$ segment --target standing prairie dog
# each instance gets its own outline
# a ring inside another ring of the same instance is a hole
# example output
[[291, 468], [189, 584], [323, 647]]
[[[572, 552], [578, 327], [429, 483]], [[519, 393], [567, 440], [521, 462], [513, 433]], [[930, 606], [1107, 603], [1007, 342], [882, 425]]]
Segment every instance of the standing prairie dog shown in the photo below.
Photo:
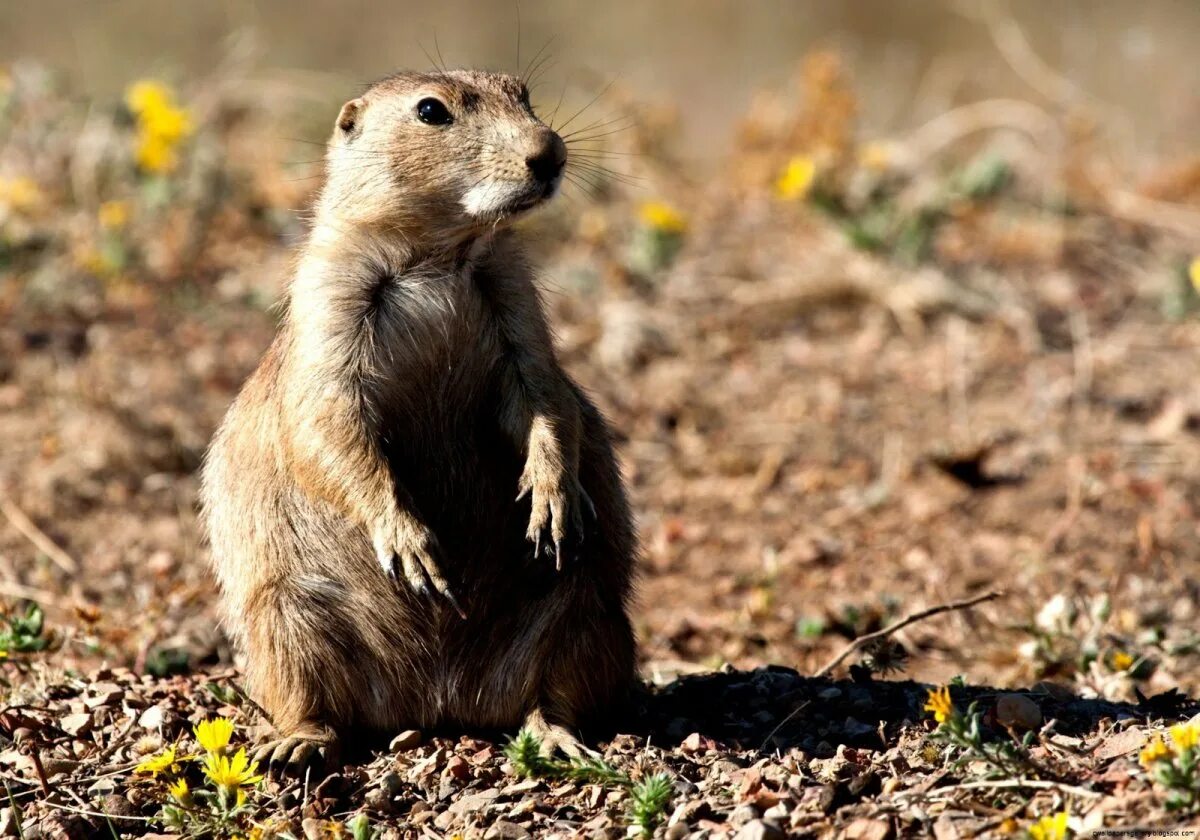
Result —
[[604, 419], [559, 365], [539, 296], [510, 221], [555, 195], [568, 157], [564, 141], [534, 115], [520, 79], [482, 72], [452, 71], [385, 78], [342, 107], [327, 148], [325, 184], [316, 202], [313, 229], [298, 258], [278, 336], [230, 409], [210, 448], [203, 471], [202, 501], [228, 628], [244, 655], [250, 692], [270, 714], [281, 737], [259, 753], [275, 767], [294, 770], [333, 750], [346, 732], [435, 726], [532, 727], [547, 747], [576, 752], [575, 726], [619, 701], [634, 681], [634, 642], [627, 614], [635, 546], [630, 513]]

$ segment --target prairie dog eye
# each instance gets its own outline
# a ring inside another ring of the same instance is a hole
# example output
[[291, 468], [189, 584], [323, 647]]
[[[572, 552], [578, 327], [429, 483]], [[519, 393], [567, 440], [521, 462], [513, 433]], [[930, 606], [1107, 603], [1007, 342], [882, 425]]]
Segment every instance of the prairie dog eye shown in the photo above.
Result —
[[435, 98], [424, 98], [418, 102], [416, 108], [418, 119], [425, 124], [434, 125], [445, 125], [452, 122], [452, 117], [445, 104]]

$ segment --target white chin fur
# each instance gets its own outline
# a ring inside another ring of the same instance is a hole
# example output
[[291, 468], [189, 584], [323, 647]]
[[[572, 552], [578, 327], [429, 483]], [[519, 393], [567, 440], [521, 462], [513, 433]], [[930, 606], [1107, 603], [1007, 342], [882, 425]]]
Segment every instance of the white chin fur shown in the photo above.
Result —
[[508, 207], [523, 190], [521, 185], [509, 184], [493, 181], [486, 181], [471, 188], [462, 199], [462, 205], [468, 214], [475, 217], [485, 216], [494, 214]]

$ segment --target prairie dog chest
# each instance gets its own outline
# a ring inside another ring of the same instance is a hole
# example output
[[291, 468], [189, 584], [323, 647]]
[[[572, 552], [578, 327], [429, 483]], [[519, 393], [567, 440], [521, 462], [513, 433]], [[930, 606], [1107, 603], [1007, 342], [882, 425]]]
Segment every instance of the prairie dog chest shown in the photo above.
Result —
[[465, 408], [464, 402], [487, 390], [503, 357], [498, 325], [488, 302], [476, 284], [470, 270], [382, 277], [374, 297], [369, 339], [373, 350], [380, 398], [388, 402], [428, 410]]

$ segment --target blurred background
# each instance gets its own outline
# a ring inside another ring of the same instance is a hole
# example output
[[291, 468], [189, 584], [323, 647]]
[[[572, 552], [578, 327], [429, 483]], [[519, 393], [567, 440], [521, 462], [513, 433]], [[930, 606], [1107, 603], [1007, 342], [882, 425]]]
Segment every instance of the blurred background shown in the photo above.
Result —
[[339, 106], [364, 83], [398, 67], [482, 66], [526, 74], [545, 118], [578, 133], [564, 198], [527, 222], [566, 363], [612, 417], [639, 518], [646, 562], [637, 617], [646, 678], [775, 662], [813, 672], [850, 639], [923, 607], [1003, 586], [1005, 598], [911, 628], [858, 664], [877, 672], [1014, 685], [1049, 679], [1104, 697], [1196, 688], [1200, 461], [1200, 63], [1194, 61], [1200, 6], [1190, 0], [1119, 3], [1065, 2], [534, 2], [509, 3], [147, 2], [0, 3], [0, 587], [9, 677], [109, 662], [160, 676], [230, 664], [196, 517], [196, 471], [217, 422], [274, 335], [293, 250], [305, 234], [304, 210], [321, 183], [321, 146]]
[[[626, 0], [600, 5], [577, 0], [474, 3], [458, 0], [442, 3], [315, 0], [165, 4], [139, 0], [52, 0], [41, 4], [5, 3], [0, 9], [0, 48], [5, 56], [42, 61], [66, 77], [81, 96], [118, 95], [130, 79], [154, 73], [194, 80], [214, 71], [234, 50], [251, 49], [262, 77], [290, 82], [316, 102], [328, 103], [353, 87], [400, 68], [425, 69], [437, 48], [446, 63], [516, 71], [518, 18], [525, 61], [544, 47], [552, 60], [544, 76], [543, 88], [557, 96], [560, 85], [596, 86], [615, 80], [648, 102], [668, 104], [679, 110], [689, 153], [709, 159], [728, 149], [733, 127], [760, 91], [786, 83], [799, 57], [816, 48], [836, 47], [855, 68], [864, 127], [880, 133], [916, 125], [957, 102], [995, 96], [1029, 96], [1040, 84], [1037, 64], [1009, 63], [1023, 52], [1009, 34], [1006, 54], [996, 43], [986, 23], [998, 10], [969, 0], [923, 0], [901, 4], [880, 0], [841, 4], [768, 0], [746, 3], [682, 0], [648, 3]], [[1200, 81], [1193, 36], [1200, 26], [1200, 8], [1188, 0], [1108, 4], [1014, 0], [1003, 11], [1021, 25], [1031, 51], [1088, 95], [1122, 113], [1130, 140], [1141, 151], [1183, 151], [1200, 126], [1194, 94]]]

